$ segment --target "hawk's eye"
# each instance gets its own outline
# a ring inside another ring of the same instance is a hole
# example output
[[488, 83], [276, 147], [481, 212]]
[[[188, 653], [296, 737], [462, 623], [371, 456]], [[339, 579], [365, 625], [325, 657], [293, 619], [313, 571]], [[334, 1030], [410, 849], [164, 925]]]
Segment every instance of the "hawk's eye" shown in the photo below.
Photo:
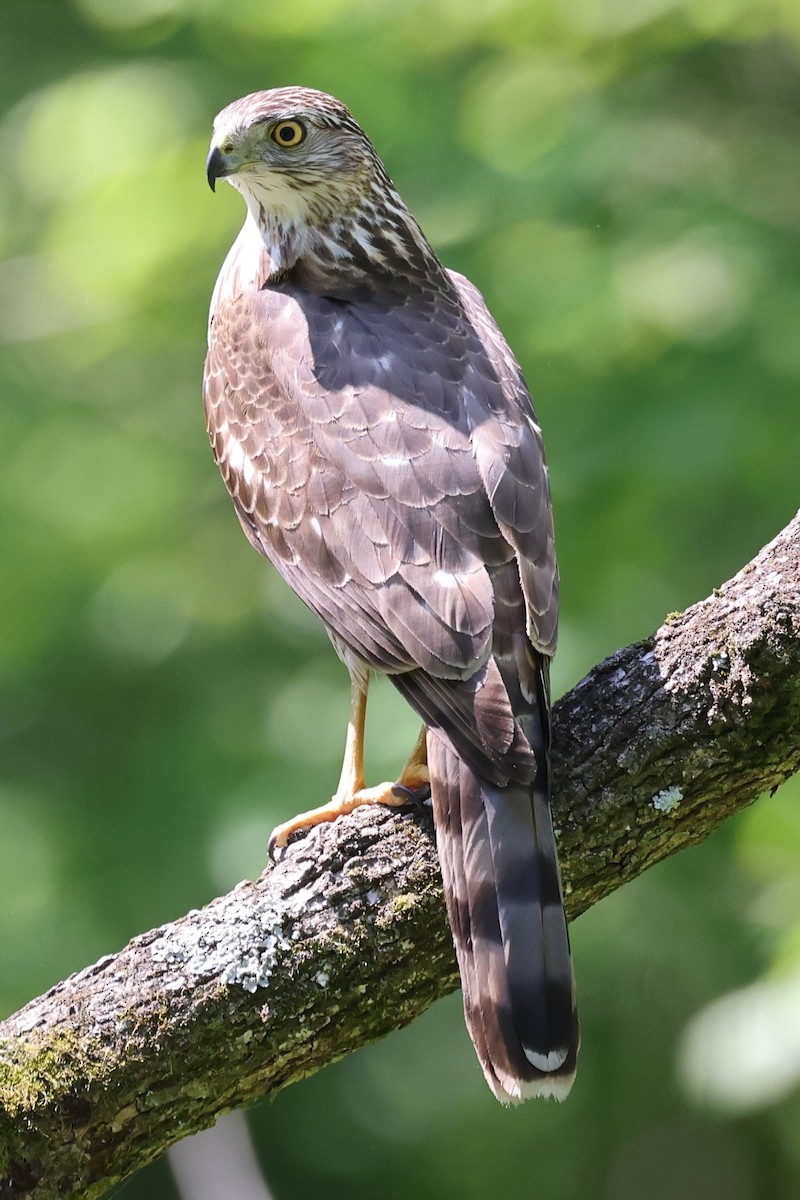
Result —
[[291, 120], [278, 122], [271, 131], [270, 136], [278, 145], [291, 148], [300, 144], [306, 136], [306, 131], [303, 125], [298, 121]]

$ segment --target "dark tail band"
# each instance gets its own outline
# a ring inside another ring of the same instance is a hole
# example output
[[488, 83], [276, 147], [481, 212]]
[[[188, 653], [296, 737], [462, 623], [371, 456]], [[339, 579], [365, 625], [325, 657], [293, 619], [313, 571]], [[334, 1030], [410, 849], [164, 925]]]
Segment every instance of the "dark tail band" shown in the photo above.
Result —
[[533, 1096], [566, 1097], [574, 1079], [579, 1040], [573, 976], [556, 849], [545, 781], [499, 787], [480, 779], [440, 736], [428, 732], [428, 756], [438, 846], [448, 910], [461, 975], [466, 1022], [489, 1085], [501, 1103], [515, 1103]]

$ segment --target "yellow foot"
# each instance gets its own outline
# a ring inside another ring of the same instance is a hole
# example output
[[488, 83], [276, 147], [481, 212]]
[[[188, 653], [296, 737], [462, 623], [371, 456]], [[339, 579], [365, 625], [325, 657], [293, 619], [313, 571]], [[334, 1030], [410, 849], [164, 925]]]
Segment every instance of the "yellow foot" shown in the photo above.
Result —
[[363, 805], [381, 804], [398, 807], [411, 803], [419, 803], [424, 800], [429, 789], [429, 776], [427, 767], [418, 763], [408, 764], [396, 782], [386, 782], [370, 788], [362, 788], [350, 794], [334, 796], [329, 803], [301, 814], [276, 827], [271, 834], [268, 845], [269, 860], [274, 860], [277, 851], [284, 848], [292, 834], [301, 829], [336, 820], [339, 816], [346, 815]]

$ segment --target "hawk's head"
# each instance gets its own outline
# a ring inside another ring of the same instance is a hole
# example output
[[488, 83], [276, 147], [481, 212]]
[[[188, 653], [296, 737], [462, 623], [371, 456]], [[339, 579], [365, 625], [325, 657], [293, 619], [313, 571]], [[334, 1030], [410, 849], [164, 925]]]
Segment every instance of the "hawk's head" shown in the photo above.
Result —
[[254, 200], [264, 213], [315, 224], [329, 221], [343, 214], [371, 190], [375, 175], [383, 175], [382, 167], [366, 135], [344, 105], [329, 95], [310, 89], [291, 87], [251, 94], [225, 107], [216, 118], [207, 167], [208, 181], [213, 190], [216, 180], [224, 177], [243, 194], [252, 210]]
[[218, 178], [225, 178], [242, 193], [274, 272], [283, 272], [302, 260], [310, 271], [361, 281], [393, 275], [430, 277], [442, 270], [419, 228], [393, 186], [369, 139], [341, 102], [323, 92], [293, 86], [255, 93], [229, 104], [216, 118], [206, 172], [212, 190]]

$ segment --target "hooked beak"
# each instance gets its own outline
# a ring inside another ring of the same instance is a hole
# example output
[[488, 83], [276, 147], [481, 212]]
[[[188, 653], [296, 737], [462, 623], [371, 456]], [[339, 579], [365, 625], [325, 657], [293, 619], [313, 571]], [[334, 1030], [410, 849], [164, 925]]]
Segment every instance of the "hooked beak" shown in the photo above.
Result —
[[226, 156], [217, 146], [212, 146], [206, 162], [206, 172], [209, 185], [212, 191], [215, 191], [216, 180], [235, 174], [240, 168], [242, 163], [234, 156]]

